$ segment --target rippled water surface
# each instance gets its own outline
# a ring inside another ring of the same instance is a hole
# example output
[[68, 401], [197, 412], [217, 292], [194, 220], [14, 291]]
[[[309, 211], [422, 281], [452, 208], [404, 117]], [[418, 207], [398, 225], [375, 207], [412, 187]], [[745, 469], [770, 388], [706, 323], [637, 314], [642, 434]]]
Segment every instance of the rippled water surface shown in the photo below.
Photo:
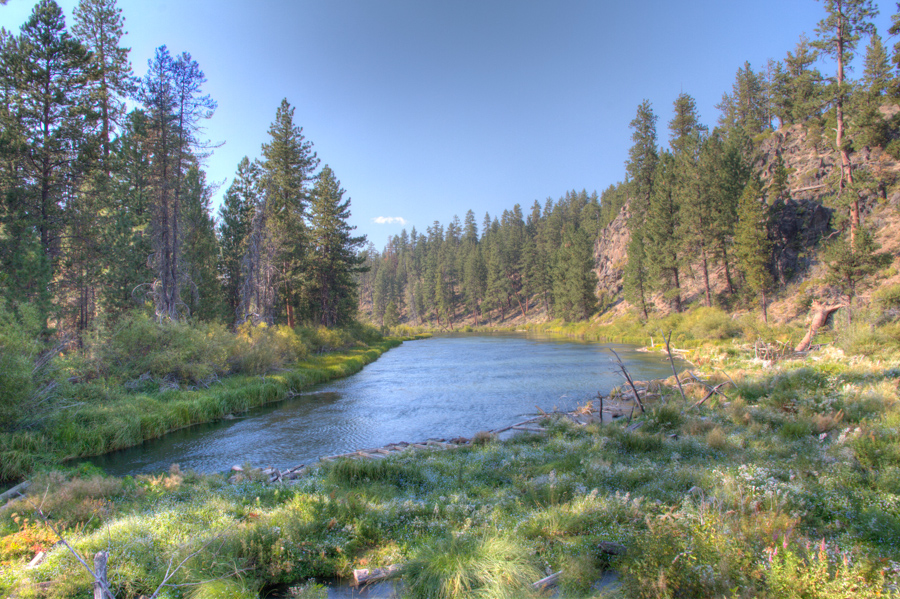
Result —
[[508, 334], [498, 335], [451, 335], [404, 343], [351, 377], [316, 387], [298, 397], [243, 414], [239, 418], [184, 429], [135, 447], [90, 460], [115, 475], [163, 471], [174, 463], [203, 472], [222, 471], [240, 463], [284, 468], [314, 461], [320, 457], [398, 442], [472, 435], [481, 430], [496, 429], [543, 410], [570, 409], [623, 382], [613, 366], [609, 346], [619, 353], [635, 380], [671, 376], [671, 367], [661, 355], [636, 352], [632, 347]]

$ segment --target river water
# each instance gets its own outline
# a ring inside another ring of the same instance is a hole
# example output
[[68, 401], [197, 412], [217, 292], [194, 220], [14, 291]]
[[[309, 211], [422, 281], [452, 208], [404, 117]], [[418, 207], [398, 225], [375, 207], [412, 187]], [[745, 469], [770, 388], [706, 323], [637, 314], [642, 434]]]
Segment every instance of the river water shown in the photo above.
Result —
[[671, 376], [671, 365], [661, 355], [636, 352], [635, 347], [513, 334], [474, 335], [461, 333], [408, 342], [391, 350], [354, 376], [315, 387], [297, 397], [243, 414], [238, 418], [183, 429], [133, 447], [89, 460], [114, 475], [161, 472], [176, 462], [183, 469], [211, 472], [223, 471], [238, 463], [285, 468], [312, 462], [321, 457], [403, 441], [414, 442], [432, 438], [470, 437], [477, 432], [513, 424], [541, 411], [572, 409], [624, 382], [613, 363], [610, 347], [616, 350], [636, 381]]

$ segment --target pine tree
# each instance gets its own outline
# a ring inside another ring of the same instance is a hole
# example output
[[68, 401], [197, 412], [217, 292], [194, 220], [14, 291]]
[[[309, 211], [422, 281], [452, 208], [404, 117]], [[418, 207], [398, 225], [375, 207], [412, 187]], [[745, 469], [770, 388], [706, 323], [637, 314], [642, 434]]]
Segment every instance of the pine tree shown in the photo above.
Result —
[[253, 215], [260, 203], [260, 165], [244, 157], [238, 165], [235, 178], [225, 194], [220, 212], [218, 234], [220, 242], [219, 275], [222, 281], [224, 298], [227, 309], [229, 323], [233, 325], [238, 322], [242, 285], [242, 264], [249, 247]]
[[223, 315], [225, 304], [221, 285], [217, 273], [217, 258], [219, 254], [218, 240], [215, 233], [215, 223], [210, 212], [212, 189], [206, 184], [205, 173], [194, 166], [187, 172], [184, 183], [183, 242], [183, 267], [186, 273], [187, 288], [182, 288], [183, 302], [192, 318], [207, 321], [217, 320]]
[[[305, 139], [302, 129], [294, 124], [295, 109], [284, 98], [276, 112], [275, 120], [269, 128], [270, 142], [263, 145], [264, 197], [264, 206], [260, 224], [265, 229], [258, 234], [264, 239], [265, 254], [260, 260], [272, 271], [264, 277], [266, 286], [277, 288], [286, 313], [288, 326], [295, 326], [295, 310], [301, 302], [301, 293], [303, 289], [303, 271], [307, 241], [304, 221], [308, 200], [308, 185], [319, 162], [310, 142]], [[260, 312], [266, 321], [272, 322], [274, 315], [274, 305], [260, 306]], [[271, 288], [266, 295], [275, 298]]]
[[186, 52], [174, 59], [165, 46], [160, 46], [149, 63], [149, 70], [142, 82], [139, 97], [147, 109], [151, 159], [151, 183], [153, 198], [152, 226], [154, 253], [154, 268], [158, 276], [153, 286], [157, 317], [161, 319], [176, 319], [182, 311], [181, 289], [186, 275], [180, 264], [182, 253], [182, 200], [184, 179], [189, 168], [196, 163], [197, 158], [194, 152], [202, 149], [203, 145], [197, 137], [200, 119], [210, 118], [217, 104], [207, 95], [201, 95], [201, 88], [206, 79], [196, 62]]
[[891, 141], [891, 126], [879, 110], [893, 84], [891, 69], [886, 51], [877, 32], [870, 35], [870, 42], [866, 50], [861, 89], [851, 97], [851, 111], [853, 124], [857, 133], [853, 143], [858, 146], [863, 145], [871, 147], [884, 147]]
[[771, 290], [774, 282], [771, 270], [772, 254], [772, 245], [768, 233], [768, 225], [769, 219], [766, 204], [762, 196], [761, 187], [758, 179], [752, 178], [741, 195], [738, 207], [738, 218], [735, 230], [734, 250], [738, 260], [738, 268], [741, 273], [751, 295], [760, 297], [764, 319], [767, 323], [767, 292]]
[[629, 186], [631, 198], [628, 226], [631, 236], [627, 249], [627, 262], [623, 273], [625, 294], [626, 299], [641, 310], [644, 319], [648, 318], [647, 301], [647, 293], [649, 289], [648, 273], [646, 263], [646, 254], [644, 225], [646, 220], [653, 188], [654, 174], [658, 161], [656, 125], [657, 118], [648, 100], [644, 100], [638, 107], [636, 116], [630, 123], [633, 144], [629, 151], [629, 158], [626, 164], [626, 171], [630, 180]]
[[143, 304], [154, 275], [147, 266], [148, 260], [152, 253], [150, 229], [152, 196], [151, 180], [152, 168], [149, 157], [151, 144], [149, 137], [147, 114], [141, 110], [134, 110], [126, 118], [121, 135], [113, 143], [111, 153], [113, 178], [109, 195], [111, 210], [111, 215], [103, 230], [102, 246], [106, 251], [105, 267], [100, 277], [101, 307], [104, 312], [114, 317]]
[[129, 49], [120, 46], [124, 31], [124, 20], [115, 0], [80, 0], [74, 11], [75, 24], [73, 30], [91, 53], [88, 66], [91, 76], [90, 99], [98, 112], [101, 129], [102, 159], [105, 164], [109, 160], [114, 129], [125, 113], [125, 99], [133, 93], [135, 84], [128, 55]]
[[[16, 146], [17, 187], [9, 198], [7, 218], [15, 221], [16, 234], [8, 243], [8, 272], [24, 274], [30, 281], [11, 276], [9, 282], [18, 298], [35, 301], [44, 322], [49, 322], [54, 279], [61, 266], [66, 201], [83, 175], [77, 151], [89, 130], [93, 116], [85, 108], [85, 98], [89, 77], [87, 67], [89, 55], [84, 46], [67, 32], [63, 12], [53, 0], [40, 0], [18, 36], [3, 39], [1, 87], [6, 90], [7, 118], [4, 125], [11, 129], [3, 135]], [[37, 235], [41, 251], [35, 254], [32, 232]]]
[[812, 67], [819, 59], [818, 53], [805, 36], [801, 36], [793, 53], [788, 52], [785, 59], [786, 73], [789, 78], [790, 104], [790, 123], [803, 123], [820, 114], [822, 101], [821, 97], [824, 91], [821, 86], [822, 76], [818, 70]]
[[860, 208], [858, 196], [846, 200], [845, 188], [853, 186], [853, 172], [849, 146], [844, 138], [846, 129], [844, 113], [851, 87], [845, 81], [845, 67], [851, 62], [861, 35], [874, 33], [874, 26], [872, 20], [879, 13], [872, 0], [822, 0], [827, 16], [819, 22], [816, 30], [818, 37], [813, 44], [816, 48], [834, 58], [837, 64], [835, 82], [832, 95], [836, 121], [835, 146], [839, 153], [841, 164], [838, 197], [849, 204], [850, 242], [851, 246], [855, 245], [856, 232], [860, 225]]
[[769, 127], [769, 101], [766, 84], [763, 77], [753, 71], [749, 62], [745, 62], [743, 67], [737, 70], [731, 94], [724, 94], [721, 102], [716, 106], [722, 113], [719, 120], [720, 125], [725, 129], [740, 128], [747, 134], [752, 135], [758, 134]]
[[648, 276], [648, 281], [652, 281], [652, 289], [659, 290], [675, 312], [682, 312], [681, 279], [681, 241], [679, 235], [680, 208], [677, 197], [677, 177], [675, 160], [671, 153], [665, 152], [658, 162], [654, 178], [654, 188], [645, 227], [644, 240], [649, 245], [644, 258]]
[[675, 200], [678, 206], [680, 226], [677, 235], [685, 255], [692, 256], [699, 262], [704, 289], [704, 297], [707, 307], [712, 305], [711, 287], [709, 274], [712, 249], [708, 235], [715, 219], [716, 207], [708, 190], [703, 185], [700, 161], [701, 151], [706, 138], [706, 129], [700, 123], [694, 99], [683, 92], [675, 101], [673, 118], [669, 125], [675, 177]]
[[887, 53], [880, 36], [874, 32], [870, 35], [870, 42], [866, 50], [862, 80], [863, 87], [870, 98], [878, 98], [885, 95], [891, 87], [893, 78]]
[[553, 311], [555, 316], [571, 321], [587, 320], [596, 311], [597, 305], [595, 290], [597, 281], [592, 269], [593, 265], [592, 242], [584, 229], [580, 228], [564, 234], [563, 242], [557, 254], [553, 291]]
[[[311, 287], [309, 295], [313, 303], [312, 312], [315, 316], [315, 320], [325, 326], [332, 326], [348, 323], [353, 317], [357, 304], [356, 296], [357, 290], [355, 275], [361, 271], [363, 260], [356, 251], [365, 244], [365, 236], [352, 236], [353, 227], [347, 223], [350, 216], [350, 198], [343, 199], [344, 192], [330, 167], [325, 165], [319, 174], [311, 197], [309, 234], [310, 238], [308, 277]], [[389, 319], [392, 323], [396, 320], [396, 302], [388, 302], [395, 307]]]
[[851, 314], [854, 301], [858, 294], [867, 284], [869, 279], [875, 272], [891, 263], [893, 256], [888, 253], [878, 253], [880, 246], [867, 229], [860, 227], [857, 232], [855, 242], [849, 241], [843, 236], [839, 237], [828, 246], [825, 255], [827, 270], [826, 283], [836, 286], [848, 301], [848, 310]]

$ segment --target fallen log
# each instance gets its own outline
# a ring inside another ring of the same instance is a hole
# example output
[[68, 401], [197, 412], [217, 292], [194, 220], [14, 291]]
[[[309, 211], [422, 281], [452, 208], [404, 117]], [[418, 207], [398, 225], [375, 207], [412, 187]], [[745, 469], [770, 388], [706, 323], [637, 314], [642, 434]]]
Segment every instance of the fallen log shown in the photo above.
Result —
[[842, 303], [827, 305], [815, 300], [812, 304], [811, 308], [812, 312], [812, 319], [808, 331], [800, 343], [794, 349], [795, 352], [803, 352], [809, 349], [809, 347], [818, 329], [824, 325], [829, 317], [835, 312], [847, 304]]
[[354, 586], [358, 586], [372, 583], [387, 579], [397, 573], [403, 566], [396, 564], [384, 568], [364, 569], [353, 569]]
[[0, 502], [5, 502], [16, 498], [20, 496], [25, 494], [30, 485], [30, 481], [25, 481], [0, 494]]
[[556, 586], [561, 575], [563, 571], [559, 571], [533, 583], [532, 584], [532, 588], [536, 590], [540, 590]]
[[547, 429], [540, 427], [513, 426], [512, 429], [513, 430], [528, 432], [541, 433], [546, 433]]

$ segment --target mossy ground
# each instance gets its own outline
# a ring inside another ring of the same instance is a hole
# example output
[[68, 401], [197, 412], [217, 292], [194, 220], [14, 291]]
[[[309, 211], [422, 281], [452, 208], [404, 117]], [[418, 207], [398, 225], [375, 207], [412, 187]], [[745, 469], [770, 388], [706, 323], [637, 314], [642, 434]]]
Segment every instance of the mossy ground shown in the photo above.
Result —
[[[91, 596], [88, 575], [62, 547], [53, 548], [44, 564], [30, 570], [23, 567], [36, 551], [55, 541], [32, 507], [40, 502], [70, 543], [88, 557], [102, 549], [110, 549], [110, 578], [118, 598], [152, 593], [168, 567], [197, 552], [173, 578], [164, 595], [177, 598], [201, 591], [253, 598], [278, 585], [300, 585], [312, 578], [348, 577], [354, 568], [405, 564], [406, 593], [419, 597], [529, 596], [528, 580], [549, 570], [562, 570], [561, 597], [601, 597], [591, 586], [608, 567], [618, 570], [622, 586], [602, 596], [643, 597], [830, 597], [895, 595], [900, 578], [900, 362], [848, 357], [838, 350], [819, 351], [799, 360], [770, 363], [720, 348], [693, 355], [705, 380], [735, 382], [699, 407], [690, 407], [706, 392], [699, 386], [688, 387], [686, 402], [673, 390], [649, 405], [641, 427], [631, 433], [621, 424], [579, 426], [548, 420], [548, 436], [529, 435], [457, 450], [411, 453], [372, 462], [339, 462], [325, 466], [291, 486], [254, 482], [252, 475], [240, 483], [180, 471], [120, 480], [95, 475], [49, 474], [35, 481], [30, 495], [0, 512], [0, 593], [56, 597]], [[623, 557], [600, 553], [600, 541], [621, 543], [629, 549]]]

